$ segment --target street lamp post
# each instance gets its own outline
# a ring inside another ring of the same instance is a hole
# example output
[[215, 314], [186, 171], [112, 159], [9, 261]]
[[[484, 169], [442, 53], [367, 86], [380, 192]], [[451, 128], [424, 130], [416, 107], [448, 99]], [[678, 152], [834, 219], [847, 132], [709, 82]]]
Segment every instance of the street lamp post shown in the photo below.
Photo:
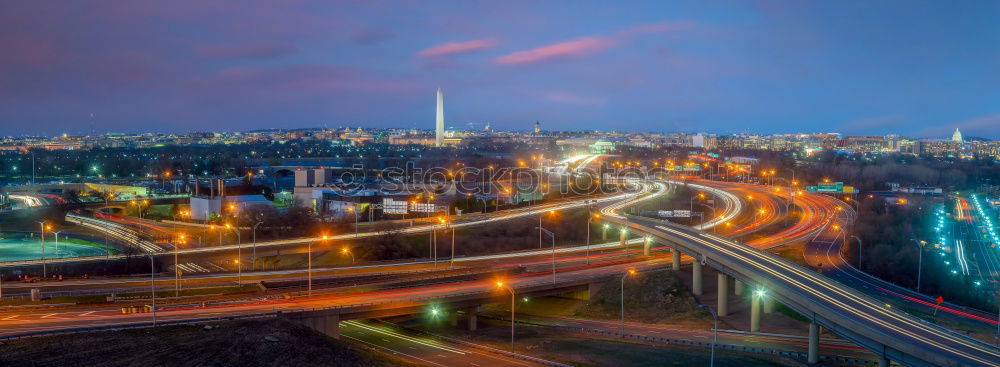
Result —
[[238, 285], [242, 285], [241, 278], [242, 265], [241, 262], [241, 239], [240, 233], [236, 227], [231, 225], [227, 223], [225, 226], [233, 231], [237, 235], [238, 241], [238, 253], [236, 263], [238, 270]]
[[625, 335], [624, 313], [624, 282], [627, 277], [631, 275], [635, 275], [637, 273], [635, 269], [630, 269], [622, 275], [621, 280], [621, 307], [620, 330], [621, 336], [624, 340]]
[[921, 241], [914, 239], [910, 239], [917, 245], [918, 249], [918, 269], [917, 280], [916, 291], [920, 294], [921, 277], [922, 271], [922, 257], [923, 247]]
[[349, 254], [352, 260], [352, 265], [355, 264], [355, 258], [352, 252], [346, 247], [345, 247], [340, 251], [344, 254]]
[[151, 294], [152, 310], [153, 326], [156, 327], [156, 314], [155, 291], [155, 265], [154, 258], [152, 253], [147, 253], [150, 261], [151, 269]]
[[253, 265], [252, 270], [255, 270], [256, 266], [256, 233], [257, 227], [263, 223], [263, 221], [258, 221], [252, 228], [252, 257]]
[[552, 281], [555, 285], [555, 234], [550, 231], [540, 227], [538, 227], [540, 231], [543, 231], [551, 237], [552, 251], [551, 250], [552, 277]]
[[[312, 246], [315, 241], [311, 241], [308, 243], [308, 247], [307, 264], [308, 268], [307, 272], [308, 284], [308, 295], [311, 296], [312, 294]], [[322, 236], [322, 241], [326, 241], [328, 238], [326, 235]]]
[[510, 348], [512, 353], [514, 351], [515, 321], [515, 291], [510, 286], [506, 286], [501, 280], [496, 283], [497, 287], [505, 289], [509, 291], [511, 295], [511, 341]]
[[714, 367], [714, 350], [717, 343], [718, 323], [718, 317], [715, 311], [711, 309], [711, 308], [704, 304], [699, 304], [699, 306], [704, 308], [710, 312], [714, 319], [713, 338], [710, 355], [710, 367]]
[[[590, 257], [589, 253], [591, 244], [590, 237], [590, 233], [591, 223], [593, 219], [600, 219], [600, 214], [596, 213], [592, 215], [588, 215], [587, 233], [586, 250], [586, 262], [589, 266], [590, 262]], [[605, 231], [606, 233], [606, 228]]]
[[858, 237], [854, 235], [850, 236], [859, 243], [858, 267], [859, 269], [863, 271], [862, 266], [863, 248], [863, 244], [862, 240]]
[[355, 238], [358, 237], [359, 214], [356, 208], [357, 204], [353, 204], [353, 206], [348, 208], [348, 211], [352, 212], [354, 214], [355, 218]]
[[175, 249], [174, 253], [175, 263], [175, 297], [179, 297], [179, 278], [178, 255], [178, 242], [183, 242], [187, 238], [183, 235], [180, 236], [180, 241], [174, 241], [173, 245]]
[[44, 221], [39, 221], [41, 231], [40, 235], [41, 249], [41, 259], [43, 267], [43, 278], [47, 278], [47, 268], [45, 258], [45, 239], [44, 235], [46, 230], [51, 228], [51, 226], [46, 225]]

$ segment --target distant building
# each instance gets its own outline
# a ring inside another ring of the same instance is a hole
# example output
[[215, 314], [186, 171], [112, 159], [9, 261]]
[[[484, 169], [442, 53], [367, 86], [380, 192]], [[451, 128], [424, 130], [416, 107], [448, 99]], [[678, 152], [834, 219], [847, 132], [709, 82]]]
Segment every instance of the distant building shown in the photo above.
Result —
[[534, 128], [534, 133], [536, 133], [536, 134], [541, 132], [541, 127], [540, 122], [536, 121]]
[[963, 137], [961, 133], [958, 128], [956, 128], [952, 136], [951, 140], [955, 142], [962, 143], [963, 141]]

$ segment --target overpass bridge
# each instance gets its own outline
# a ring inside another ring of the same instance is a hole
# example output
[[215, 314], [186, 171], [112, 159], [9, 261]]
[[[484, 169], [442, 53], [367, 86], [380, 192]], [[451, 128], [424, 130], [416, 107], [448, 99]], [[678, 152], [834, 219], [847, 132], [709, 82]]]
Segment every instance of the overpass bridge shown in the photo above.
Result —
[[679, 270], [680, 252], [693, 257], [693, 293], [701, 294], [701, 269], [705, 264], [719, 271], [719, 314], [726, 314], [729, 284], [734, 281], [738, 290], [742, 284], [749, 284], [756, 289], [751, 298], [751, 332], [759, 330], [760, 308], [764, 297], [769, 297], [787, 306], [810, 320], [809, 341], [809, 363], [818, 362], [818, 334], [821, 326], [881, 356], [883, 366], [891, 360], [910, 366], [983, 366], [1000, 365], [1000, 350], [993, 346], [894, 309], [814, 271], [764, 251], [699, 230], [658, 220], [617, 214], [618, 205], [604, 209], [604, 219], [633, 231], [651, 236], [657, 241], [672, 247], [675, 270]]

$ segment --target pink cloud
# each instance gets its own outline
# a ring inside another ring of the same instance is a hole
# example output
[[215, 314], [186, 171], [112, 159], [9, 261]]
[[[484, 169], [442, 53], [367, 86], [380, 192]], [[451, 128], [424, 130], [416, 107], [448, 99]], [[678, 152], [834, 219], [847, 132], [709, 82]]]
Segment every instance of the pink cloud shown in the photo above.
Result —
[[514, 52], [500, 57], [496, 59], [496, 63], [504, 65], [532, 63], [554, 59], [583, 56], [594, 53], [614, 46], [616, 41], [608, 37], [583, 37], [573, 40], [554, 44], [524, 51]]
[[433, 46], [417, 53], [417, 57], [439, 57], [476, 52], [495, 47], [500, 43], [495, 39], [483, 39], [477, 40], [453, 42], [449, 42]]
[[495, 63], [503, 65], [522, 64], [540, 62], [555, 59], [571, 58], [589, 55], [617, 46], [627, 41], [632, 37], [645, 34], [666, 32], [687, 26], [687, 23], [654, 23], [636, 25], [609, 35], [602, 35], [583, 37], [568, 41], [561, 42], [528, 50], [515, 52], [496, 58]]

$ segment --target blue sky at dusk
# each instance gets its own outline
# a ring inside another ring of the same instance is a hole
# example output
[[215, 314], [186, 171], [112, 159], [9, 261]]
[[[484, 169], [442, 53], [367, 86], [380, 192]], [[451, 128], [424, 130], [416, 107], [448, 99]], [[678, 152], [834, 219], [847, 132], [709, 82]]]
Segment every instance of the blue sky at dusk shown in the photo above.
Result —
[[857, 135], [897, 133], [919, 137], [948, 137], [956, 126], [967, 136], [1000, 137], [1000, 1], [492, 1], [43, 1], [13, 0], [0, 3], [0, 135], [108, 132], [178, 132], [338, 126], [433, 128], [435, 88], [444, 88], [447, 126], [480, 128], [488, 121], [497, 129], [530, 129], [537, 119], [548, 130], [580, 129], [733, 133], [834, 132]]

